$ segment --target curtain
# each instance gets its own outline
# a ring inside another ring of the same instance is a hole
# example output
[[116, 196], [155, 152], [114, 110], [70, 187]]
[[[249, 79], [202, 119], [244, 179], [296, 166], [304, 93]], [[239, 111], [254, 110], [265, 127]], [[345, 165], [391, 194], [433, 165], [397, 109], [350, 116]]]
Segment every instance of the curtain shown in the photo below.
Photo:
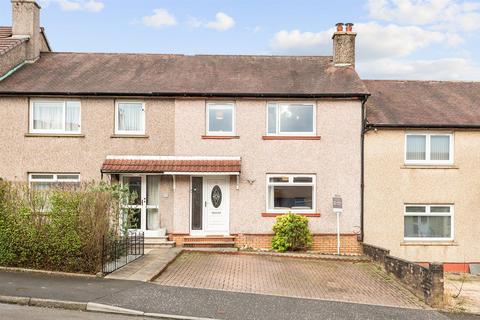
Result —
[[[160, 190], [159, 191], [160, 184], [160, 176], [147, 176], [147, 230], [156, 230], [160, 228], [159, 219], [159, 214]], [[148, 206], [152, 206], [155, 208], [148, 208]]]
[[35, 102], [33, 106], [33, 129], [40, 130], [63, 130], [63, 102]]
[[69, 132], [80, 132], [80, 102], [78, 101], [67, 101], [66, 104], [65, 126], [65, 130]]
[[143, 131], [143, 107], [141, 103], [118, 103], [118, 131], [132, 131], [136, 132]]
[[409, 160], [426, 160], [426, 136], [424, 135], [408, 135], [407, 138], [407, 150], [406, 159]]
[[431, 160], [449, 160], [450, 138], [449, 136], [435, 135], [431, 137]]

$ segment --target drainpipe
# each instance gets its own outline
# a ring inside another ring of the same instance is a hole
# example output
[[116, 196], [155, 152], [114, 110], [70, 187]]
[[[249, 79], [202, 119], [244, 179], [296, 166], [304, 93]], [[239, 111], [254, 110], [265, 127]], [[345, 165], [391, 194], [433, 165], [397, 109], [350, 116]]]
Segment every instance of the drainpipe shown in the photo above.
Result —
[[360, 229], [360, 233], [357, 240], [363, 242], [364, 234], [364, 161], [365, 133], [367, 132], [366, 125], [367, 124], [366, 119], [366, 114], [365, 105], [369, 95], [365, 95], [362, 101], [361, 112], [362, 119], [361, 142], [361, 202]]

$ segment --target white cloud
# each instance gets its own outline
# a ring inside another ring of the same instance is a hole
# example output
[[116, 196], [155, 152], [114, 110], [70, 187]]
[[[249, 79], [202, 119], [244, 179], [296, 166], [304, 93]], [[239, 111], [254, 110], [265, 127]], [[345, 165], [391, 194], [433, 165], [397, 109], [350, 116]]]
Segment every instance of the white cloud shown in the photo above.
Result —
[[455, 0], [368, 0], [367, 7], [369, 14], [372, 18], [396, 23], [406, 25], [413, 25], [430, 26], [436, 29], [448, 30], [452, 32], [457, 31], [474, 31], [480, 29], [478, 22], [480, 18], [480, 2], [474, 2]]
[[283, 30], [276, 33], [270, 42], [270, 46], [275, 53], [296, 54], [325, 54], [327, 47], [331, 47], [331, 36], [333, 33], [333, 29], [316, 33], [312, 32], [302, 32], [298, 30], [287, 31]]
[[[423, 49], [433, 50], [432, 46], [445, 47], [450, 50], [452, 46], [456, 46], [464, 41], [456, 34], [429, 30], [416, 26], [382, 25], [376, 22], [355, 24], [355, 30], [357, 34], [356, 44], [357, 62], [357, 69], [362, 77], [374, 78], [411, 79], [480, 79], [480, 68], [476, 68], [469, 59], [453, 57], [443, 59], [421, 60], [411, 58], [413, 54]], [[301, 55], [299, 54], [316, 55], [331, 54], [333, 41], [331, 39], [334, 29], [317, 32], [303, 32], [299, 30], [288, 31], [284, 30], [275, 34], [270, 43], [271, 50], [275, 53]]]
[[46, 4], [53, 3], [57, 3], [63, 11], [79, 11], [98, 12], [102, 11], [105, 7], [105, 5], [102, 1], [96, 0], [45, 0], [42, 2]]
[[142, 21], [144, 25], [155, 28], [160, 28], [168, 26], [173, 26], [177, 24], [176, 18], [165, 9], [158, 8], [160, 9], [153, 9], [154, 13], [150, 16], [146, 16], [142, 18]]
[[[425, 48], [433, 44], [438, 44], [454, 46], [461, 43], [463, 40], [455, 35], [436, 31], [430, 31], [414, 26], [400, 26], [392, 24], [384, 26], [374, 22], [356, 24], [355, 27], [358, 33], [357, 38], [357, 56], [361, 59], [367, 60], [388, 57], [404, 57], [420, 49]], [[280, 53], [297, 54], [325, 54], [332, 51], [332, 42], [331, 37], [334, 31], [332, 28], [328, 30], [317, 32], [302, 32], [298, 30], [288, 31], [283, 30], [275, 34], [271, 41], [270, 45], [274, 52]]]
[[357, 63], [356, 68], [362, 78], [369, 79], [406, 79], [429, 80], [480, 80], [480, 68], [474, 65], [472, 61], [462, 58], [451, 58], [427, 60], [392, 59], [386, 58], [377, 60]]
[[213, 21], [209, 22], [205, 25], [207, 28], [214, 29], [220, 31], [224, 31], [234, 27], [235, 23], [234, 19], [228, 15], [222, 12], [218, 12], [216, 15], [216, 19]]
[[213, 29], [220, 31], [225, 31], [235, 26], [235, 20], [230, 16], [222, 12], [218, 12], [215, 17], [217, 18], [213, 21], [208, 21], [202, 20], [196, 17], [189, 17], [188, 21], [188, 25], [193, 28], [198, 28], [203, 27]]

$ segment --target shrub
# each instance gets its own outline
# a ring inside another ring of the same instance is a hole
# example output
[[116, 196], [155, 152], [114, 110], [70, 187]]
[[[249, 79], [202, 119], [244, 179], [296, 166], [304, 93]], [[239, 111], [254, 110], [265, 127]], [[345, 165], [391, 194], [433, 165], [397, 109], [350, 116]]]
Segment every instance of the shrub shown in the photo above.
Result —
[[130, 219], [120, 219], [120, 209], [130, 197], [124, 187], [102, 183], [98, 184], [88, 183], [76, 188], [56, 188], [46, 191], [31, 190], [27, 185], [0, 181], [0, 265], [61, 271], [95, 273], [101, 270], [101, 256], [104, 237], [112, 237], [126, 230], [129, 226], [124, 222]]
[[276, 217], [276, 222], [273, 227], [273, 230], [275, 234], [272, 240], [272, 248], [281, 252], [289, 251], [306, 250], [311, 246], [312, 240], [312, 235], [308, 226], [308, 218], [303, 216], [290, 213]]

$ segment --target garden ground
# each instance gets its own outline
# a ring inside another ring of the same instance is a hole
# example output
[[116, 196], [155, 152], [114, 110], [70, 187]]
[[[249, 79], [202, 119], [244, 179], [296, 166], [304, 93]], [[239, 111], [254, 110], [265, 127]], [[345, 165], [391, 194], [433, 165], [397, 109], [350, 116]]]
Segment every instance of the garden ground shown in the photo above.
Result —
[[449, 308], [453, 311], [460, 312], [468, 312], [480, 314], [480, 275], [460, 274], [455, 274], [446, 274], [445, 279], [445, 291], [447, 298], [447, 303], [449, 304]]

